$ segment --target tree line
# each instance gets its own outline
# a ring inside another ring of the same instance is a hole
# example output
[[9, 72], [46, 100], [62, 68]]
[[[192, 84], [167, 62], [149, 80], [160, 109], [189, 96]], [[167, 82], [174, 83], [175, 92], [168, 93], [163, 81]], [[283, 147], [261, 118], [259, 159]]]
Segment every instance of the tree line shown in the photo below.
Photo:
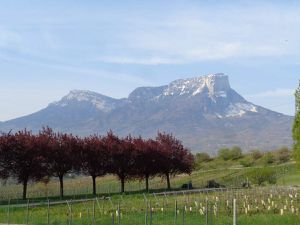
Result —
[[60, 197], [64, 196], [64, 176], [69, 173], [81, 173], [91, 177], [93, 185], [93, 194], [96, 195], [96, 178], [110, 174], [116, 175], [120, 181], [121, 187], [121, 192], [125, 192], [125, 181], [131, 179], [145, 179], [146, 186], [146, 190], [149, 191], [149, 179], [155, 176], [165, 177], [167, 181], [167, 188], [171, 189], [170, 180], [170, 176], [183, 173], [191, 174], [194, 163], [194, 158], [192, 154], [188, 149], [184, 147], [181, 141], [175, 138], [172, 134], [162, 133], [158, 133], [156, 139], [144, 139], [140, 137], [133, 137], [130, 135], [121, 139], [111, 131], [104, 136], [94, 135], [82, 138], [71, 134], [56, 132], [49, 128], [43, 128], [38, 134], [34, 134], [30, 131], [26, 130], [22, 130], [15, 133], [1, 133], [0, 138], [0, 178], [5, 179], [10, 177], [16, 179], [18, 183], [23, 184], [23, 199], [26, 199], [27, 185], [29, 181], [37, 182], [40, 181], [48, 182], [51, 177], [55, 177], [59, 179], [60, 189]]
[[237, 146], [233, 146], [232, 148], [220, 148], [215, 156], [211, 156], [207, 153], [203, 152], [197, 153], [195, 156], [195, 169], [209, 170], [210, 169], [223, 168], [235, 166], [251, 167], [256, 166], [266, 166], [283, 164], [292, 161], [294, 156], [293, 151], [286, 147], [281, 147], [277, 149], [270, 151], [263, 151], [258, 149], [254, 149], [247, 152], [243, 152], [241, 148]]

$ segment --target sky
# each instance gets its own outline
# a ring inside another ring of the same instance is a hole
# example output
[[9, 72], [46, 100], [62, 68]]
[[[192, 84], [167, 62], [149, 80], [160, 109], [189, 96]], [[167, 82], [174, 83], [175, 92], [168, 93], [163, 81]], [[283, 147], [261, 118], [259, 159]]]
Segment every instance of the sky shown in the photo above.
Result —
[[233, 88], [251, 102], [288, 115], [294, 115], [295, 107], [293, 92], [300, 83], [300, 1], [254, 1], [212, 1], [187, 0], [183, 1], [172, 0], [161, 1], [157, 0], [143, 1], [117, 0], [113, 1], [97, 0], [53, 0], [49, 1], [31, 0], [0, 0], [0, 122], [29, 114], [44, 108], [50, 103], [58, 100], [74, 89], [95, 91], [116, 98], [127, 97], [136, 87], [165, 85], [176, 79], [193, 77], [222, 72], [228, 75]]

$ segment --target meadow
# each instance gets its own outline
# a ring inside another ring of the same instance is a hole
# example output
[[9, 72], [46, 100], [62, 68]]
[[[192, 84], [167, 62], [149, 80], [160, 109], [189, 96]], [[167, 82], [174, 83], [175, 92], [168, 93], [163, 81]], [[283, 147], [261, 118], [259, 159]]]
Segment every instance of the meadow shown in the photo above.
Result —
[[[123, 224], [127, 225], [144, 224], [233, 224], [233, 202], [236, 198], [236, 212], [238, 224], [278, 224], [294, 225], [299, 224], [300, 190], [296, 185], [300, 183], [299, 177], [294, 163], [272, 167], [277, 171], [277, 185], [267, 185], [263, 187], [253, 187], [245, 189], [241, 186], [246, 174], [252, 168], [232, 168], [203, 171], [196, 171], [189, 175], [177, 175], [170, 180], [174, 192], [167, 192], [165, 179], [157, 177], [150, 180], [150, 191], [145, 193], [144, 181], [135, 180], [127, 182], [125, 188], [125, 194], [118, 194], [120, 190], [119, 181], [113, 176], [106, 176], [97, 180], [97, 187], [98, 193], [97, 197], [92, 196], [92, 182], [90, 177], [78, 176], [67, 178], [65, 184], [65, 195], [64, 199], [59, 199], [59, 181], [54, 179], [47, 183], [39, 183], [28, 185], [28, 200], [20, 200], [22, 193], [21, 185], [9, 184], [0, 188], [1, 205], [0, 210], [0, 223], [7, 224], [32, 224], [36, 225], [75, 224], [83, 225], [88, 224]], [[213, 179], [227, 188], [221, 189], [204, 189], [208, 181]], [[195, 190], [180, 190], [181, 185], [191, 180]]]
[[[246, 180], [246, 173], [253, 168], [246, 168], [239, 167], [235, 168], [225, 168], [201, 171], [195, 171], [189, 175], [185, 174], [175, 176], [171, 178], [171, 186], [173, 190], [177, 190], [181, 188], [182, 185], [191, 181], [195, 189], [205, 188], [209, 180], [214, 180], [228, 188], [233, 187], [241, 187], [242, 183]], [[65, 178], [65, 199], [88, 198], [92, 196], [92, 178], [85, 176], [70, 176]], [[30, 183], [28, 186], [28, 198], [35, 201], [39, 199], [56, 198], [59, 196], [59, 183], [58, 179], [53, 179], [46, 183], [41, 182], [35, 183]], [[294, 164], [286, 164], [273, 167], [277, 171], [278, 177], [277, 184], [282, 185], [287, 185], [300, 184], [300, 180], [297, 175], [297, 171]], [[120, 182], [115, 176], [109, 175], [97, 179], [97, 193], [108, 195], [114, 194], [120, 192]], [[14, 199], [21, 202], [22, 192], [22, 186], [17, 184], [8, 182], [6, 185], [2, 185], [0, 189], [0, 203], [9, 199]], [[165, 179], [162, 177], [155, 177], [149, 180], [149, 184], [150, 191], [154, 192], [167, 191], [167, 185]], [[125, 192], [130, 193], [143, 192], [145, 189], [145, 184], [144, 180], [128, 180], [125, 186]]]
[[76, 202], [71, 200], [66, 200], [62, 203], [55, 202], [55, 200], [46, 201], [40, 205], [36, 205], [31, 203], [20, 205], [5, 205], [0, 208], [0, 223], [7, 224], [34, 224], [38, 225], [59, 224], [122, 224], [126, 225], [149, 224], [184, 224], [188, 225], [201, 224], [233, 224], [233, 200], [236, 199], [236, 219], [238, 224], [279, 224], [294, 225], [299, 224], [300, 189], [296, 188], [278, 187], [264, 187], [266, 188], [238, 189], [227, 189], [215, 191], [194, 191], [190, 193], [187, 191], [159, 194], [143, 194], [115, 195], [91, 199], [80, 202]]

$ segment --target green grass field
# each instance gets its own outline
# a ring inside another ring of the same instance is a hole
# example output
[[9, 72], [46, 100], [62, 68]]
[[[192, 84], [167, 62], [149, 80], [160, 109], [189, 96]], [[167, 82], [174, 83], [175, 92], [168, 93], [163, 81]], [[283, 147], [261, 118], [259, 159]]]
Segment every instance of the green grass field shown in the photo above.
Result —
[[[237, 213], [238, 224], [261, 225], [266, 224], [283, 225], [299, 225], [300, 189], [290, 186], [300, 184], [300, 173], [292, 163], [273, 167], [279, 171], [277, 185], [273, 186], [268, 185], [264, 187], [253, 187], [249, 189], [245, 189], [206, 193], [188, 193], [182, 192], [170, 195], [153, 194], [157, 192], [165, 191], [166, 184], [163, 178], [153, 178], [150, 182], [151, 193], [144, 193], [144, 181], [131, 181], [126, 184], [126, 193], [122, 195], [118, 194], [119, 190], [119, 182], [114, 176], [106, 176], [97, 180], [98, 197], [94, 198], [91, 194], [91, 178], [85, 177], [65, 178], [65, 197], [60, 204], [53, 204], [58, 198], [58, 183], [55, 179], [46, 184], [40, 183], [30, 185], [28, 190], [29, 202], [19, 200], [21, 193], [21, 186], [14, 184], [0, 187], [1, 202], [0, 211], [0, 224], [17, 224], [50, 225], [66, 224], [71, 225], [104, 224], [120, 224], [124, 225], [147, 224], [167, 225], [182, 224], [188, 225], [201, 224], [232, 224], [233, 212], [233, 199], [237, 199]], [[204, 188], [209, 180], [213, 179], [229, 188], [240, 186], [245, 179], [245, 175], [249, 169], [241, 168], [229, 168], [204, 171], [196, 171], [189, 175], [179, 175], [172, 178], [172, 187], [176, 190], [180, 189], [182, 184], [192, 181], [195, 188]], [[72, 202], [72, 199], [89, 199], [83, 202]], [[41, 205], [34, 205], [35, 202], [41, 202]], [[48, 203], [47, 198], [51, 202], [48, 209]], [[10, 199], [10, 205], [6, 205]]]
[[[213, 179], [225, 184], [232, 185], [238, 182], [239, 175], [243, 173], [241, 170], [231, 169], [226, 170], [222, 170], [204, 171], [206, 172], [199, 171], [195, 172], [190, 175], [179, 175], [171, 178], [171, 184], [172, 188], [176, 189], [180, 188], [182, 184], [192, 181], [195, 188], [202, 188], [207, 185], [207, 181]], [[89, 197], [92, 192], [92, 180], [88, 177], [77, 177], [73, 179], [69, 178], [65, 179], [65, 195], [73, 198], [77, 196], [84, 197]], [[28, 186], [28, 197], [31, 198], [54, 197], [59, 195], [59, 184], [57, 180], [53, 180], [46, 184], [42, 183], [32, 184]], [[108, 176], [97, 179], [97, 193], [102, 194], [109, 194], [118, 193], [120, 190], [120, 185], [118, 180], [112, 176]], [[8, 185], [0, 188], [0, 199], [4, 200], [9, 198], [14, 199], [21, 198], [22, 189], [22, 185]], [[127, 181], [125, 188], [125, 192], [134, 192], [141, 191], [145, 189], [144, 181], [134, 180], [136, 181]], [[150, 180], [150, 189], [153, 191], [161, 191], [166, 189], [166, 181], [162, 178], [157, 177]]]
[[232, 200], [237, 199], [237, 215], [238, 224], [279, 224], [294, 225], [299, 224], [300, 190], [293, 188], [283, 188], [268, 187], [264, 188], [257, 188], [205, 193], [179, 193], [170, 195], [142, 194], [115, 195], [105, 199], [99, 198], [79, 203], [72, 203], [72, 201], [66, 201], [58, 205], [50, 205], [48, 209], [47, 203], [39, 206], [27, 205], [22, 206], [18, 205], [4, 206], [0, 207], [0, 223], [45, 225], [50, 224], [122, 224], [126, 225], [149, 224], [160, 224], [164, 225], [173, 224], [187, 224], [185, 225], [203, 224], [222, 224], [232, 224], [233, 210]]
[[[185, 183], [192, 181], [194, 188], [204, 188], [209, 180], [214, 180], [227, 187], [240, 187], [245, 180], [246, 179], [245, 174], [250, 168], [236, 167], [238, 168], [231, 168], [202, 171], [196, 171], [189, 175], [178, 175], [171, 178], [171, 185], [173, 189], [178, 189]], [[91, 196], [92, 190], [92, 178], [79, 176], [80, 177], [69, 178], [65, 178], [65, 195], [69, 198], [86, 198]], [[54, 198], [59, 195], [59, 184], [58, 180], [54, 179], [47, 183], [39, 183], [29, 184], [28, 189], [28, 198], [32, 199], [35, 198]], [[295, 164], [287, 164], [285, 165], [279, 165], [274, 167], [279, 173], [277, 185], [295, 185], [300, 184], [300, 172], [296, 170]], [[116, 177], [112, 176], [108, 176], [97, 179], [97, 192], [99, 195], [106, 194], [112, 194], [120, 192], [120, 184]], [[21, 199], [22, 189], [22, 185], [11, 184], [4, 186], [0, 186], [0, 200], [17, 199]], [[133, 193], [142, 191], [145, 189], [145, 185], [144, 181], [135, 180], [133, 181], [127, 181], [124, 191]], [[150, 189], [154, 192], [164, 191], [166, 188], [166, 183], [164, 178], [157, 177], [150, 180]]]

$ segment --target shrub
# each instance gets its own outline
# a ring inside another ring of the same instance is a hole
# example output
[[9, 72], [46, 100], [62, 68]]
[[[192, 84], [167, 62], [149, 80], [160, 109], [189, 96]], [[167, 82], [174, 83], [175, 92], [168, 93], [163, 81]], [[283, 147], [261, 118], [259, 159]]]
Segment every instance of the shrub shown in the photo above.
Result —
[[230, 155], [230, 149], [228, 148], [221, 148], [218, 152], [218, 157], [226, 161], [229, 160], [231, 156]]
[[242, 151], [240, 147], [236, 146], [235, 145], [232, 149], [226, 148], [221, 148], [218, 152], [218, 157], [226, 161], [229, 160], [236, 160], [241, 158], [242, 156]]
[[256, 184], [260, 186], [264, 184], [264, 183], [275, 184], [276, 184], [277, 181], [276, 172], [274, 169], [264, 167], [266, 168], [259, 168], [253, 169], [247, 172], [246, 175], [253, 184]]
[[207, 162], [211, 161], [211, 157], [206, 153], [197, 153], [196, 156], [196, 163], [200, 163]]
[[253, 166], [254, 162], [253, 158], [250, 156], [246, 156], [246, 157], [240, 160], [240, 164], [245, 167], [249, 167]]
[[242, 156], [242, 151], [240, 147], [236, 146], [234, 146], [230, 151], [230, 157], [232, 160], [236, 160], [241, 158]]
[[253, 160], [255, 161], [263, 157], [263, 153], [259, 150], [257, 149], [253, 149], [255, 150], [252, 150], [250, 154]]
[[283, 163], [288, 162], [291, 158], [291, 153], [287, 147], [283, 147], [281, 148], [276, 152], [277, 154], [277, 159], [279, 163]]
[[272, 152], [268, 152], [264, 154], [263, 159], [264, 164], [266, 165], [274, 163], [275, 159], [275, 158]]

